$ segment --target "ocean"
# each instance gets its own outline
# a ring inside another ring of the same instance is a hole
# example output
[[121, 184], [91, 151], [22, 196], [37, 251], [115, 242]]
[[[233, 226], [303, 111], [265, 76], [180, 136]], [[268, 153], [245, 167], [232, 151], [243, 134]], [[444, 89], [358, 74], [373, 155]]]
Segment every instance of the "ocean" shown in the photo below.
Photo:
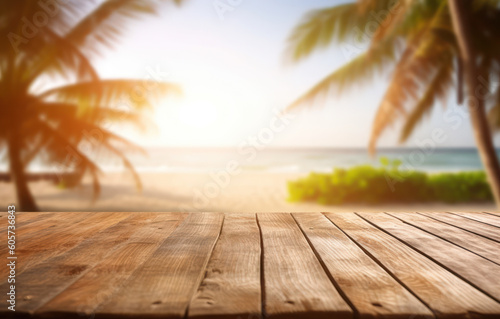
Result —
[[[380, 158], [399, 159], [402, 163], [400, 168], [432, 172], [470, 171], [483, 170], [482, 165], [476, 149], [472, 148], [411, 149], [407, 148], [379, 149], [375, 157], [371, 157], [365, 149], [340, 149], [336, 148], [308, 149], [264, 149], [260, 150], [248, 147], [243, 149], [231, 148], [193, 149], [189, 148], [153, 148], [147, 149], [147, 155], [137, 154], [129, 154], [128, 157], [139, 172], [197, 172], [201, 173], [225, 169], [228, 164], [236, 165], [244, 171], [256, 172], [287, 173], [329, 172], [336, 167], [346, 168], [366, 164], [380, 166]], [[123, 166], [121, 161], [102, 154], [92, 154], [104, 171], [110, 172], [123, 171]], [[49, 167], [36, 162], [29, 166], [30, 172], [51, 172], [59, 170], [62, 165], [53, 165]], [[0, 166], [0, 171], [7, 171], [7, 164], [3, 161]], [[496, 152], [500, 156], [500, 149]]]
[[[477, 150], [473, 148], [423, 150], [419, 149], [380, 149], [374, 157], [369, 155], [366, 149], [269, 149], [259, 150], [247, 147], [246, 149], [231, 149], [227, 148], [213, 149], [187, 149], [155, 148], [149, 149], [147, 157], [134, 155], [130, 159], [139, 172], [206, 172], [224, 169], [229, 163], [236, 164], [244, 171], [279, 173], [331, 172], [334, 167], [347, 168], [367, 164], [380, 166], [380, 158], [399, 159], [402, 163], [400, 168], [430, 172], [474, 171], [483, 169]], [[116, 170], [121, 168], [118, 161], [110, 165], [104, 164], [105, 170]], [[500, 159], [500, 150], [496, 151]]]

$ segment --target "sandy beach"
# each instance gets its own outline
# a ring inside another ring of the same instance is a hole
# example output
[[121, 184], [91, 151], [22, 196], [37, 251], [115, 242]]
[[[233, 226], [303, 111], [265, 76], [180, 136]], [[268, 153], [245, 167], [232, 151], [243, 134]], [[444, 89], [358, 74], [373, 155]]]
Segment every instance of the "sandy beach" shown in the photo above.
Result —
[[[301, 174], [243, 172], [228, 179], [221, 178], [216, 182], [217, 178], [204, 173], [147, 173], [141, 174], [143, 189], [138, 191], [130, 175], [115, 173], [103, 175], [101, 195], [96, 201], [92, 202], [92, 193], [90, 181], [86, 179], [82, 185], [73, 189], [61, 189], [49, 181], [30, 182], [30, 187], [41, 210], [46, 211], [154, 211], [158, 212], [169, 211], [207, 211], [231, 213], [270, 212], [306, 212], [329, 211], [333, 212], [354, 211], [497, 211], [494, 203], [466, 204], [455, 205], [443, 203], [399, 205], [363, 205], [325, 206], [314, 203], [287, 203], [287, 181], [297, 179]], [[15, 202], [15, 191], [12, 183], [0, 182], [0, 205], [4, 207]]]

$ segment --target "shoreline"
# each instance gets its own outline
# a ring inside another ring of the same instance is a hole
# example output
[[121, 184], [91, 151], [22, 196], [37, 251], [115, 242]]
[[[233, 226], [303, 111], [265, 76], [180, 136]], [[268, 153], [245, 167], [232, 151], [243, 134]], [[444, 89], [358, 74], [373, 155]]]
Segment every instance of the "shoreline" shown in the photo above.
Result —
[[[293, 203], [287, 202], [287, 182], [307, 175], [300, 173], [269, 173], [241, 172], [224, 183], [220, 182], [218, 188], [211, 175], [200, 173], [139, 173], [144, 187], [142, 192], [137, 192], [131, 175], [122, 173], [112, 173], [102, 174], [101, 183], [101, 196], [93, 203], [90, 178], [85, 178], [83, 184], [73, 189], [62, 189], [49, 180], [30, 181], [29, 185], [41, 211], [115, 211], [164, 212], [185, 211], [196, 212], [207, 211], [233, 213], [276, 212], [334, 212], [423, 211], [498, 211], [494, 203], [472, 203], [450, 204], [445, 203], [357, 205], [326, 206], [307, 202]], [[0, 205], [6, 207], [15, 202], [14, 184], [1, 181]]]

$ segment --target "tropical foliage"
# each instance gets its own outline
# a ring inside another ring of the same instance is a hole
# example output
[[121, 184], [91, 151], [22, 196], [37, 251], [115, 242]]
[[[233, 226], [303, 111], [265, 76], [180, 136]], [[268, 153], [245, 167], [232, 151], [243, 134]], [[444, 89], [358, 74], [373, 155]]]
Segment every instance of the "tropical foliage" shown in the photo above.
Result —
[[[417, 125], [432, 108], [435, 102], [442, 101], [445, 107], [450, 88], [463, 84], [460, 79], [458, 51], [449, 11], [447, 1], [359, 1], [312, 12], [306, 16], [290, 37], [290, 54], [295, 62], [307, 57], [316, 50], [326, 47], [336, 42], [349, 54], [360, 53], [348, 63], [325, 78], [295, 102], [289, 109], [307, 106], [323, 95], [333, 92], [339, 93], [353, 86], [390, 74], [392, 79], [380, 105], [374, 122], [370, 144], [372, 149], [383, 131], [399, 118], [404, 120], [404, 127], [401, 133], [401, 141], [405, 141]], [[477, 1], [474, 14], [475, 19], [481, 22], [481, 29], [474, 35], [478, 45], [482, 47], [485, 53], [481, 64], [486, 80], [500, 77], [500, 11], [494, 1]], [[496, 116], [500, 111], [500, 86], [491, 95], [490, 112], [492, 121], [496, 124], [500, 123], [500, 119]], [[365, 50], [362, 41], [369, 39]], [[374, 23], [377, 29], [372, 30]]]
[[[310, 106], [332, 93], [341, 93], [352, 87], [390, 75], [390, 82], [374, 119], [369, 144], [370, 153], [374, 153], [377, 141], [385, 130], [399, 120], [404, 121], [399, 140], [405, 142], [417, 126], [440, 100], [445, 107], [451, 89], [456, 88], [458, 104], [464, 101], [464, 82], [468, 83], [469, 97], [467, 101], [479, 148], [490, 181], [495, 190], [495, 196], [500, 203], [500, 170], [491, 140], [484, 113], [488, 111], [492, 129], [500, 129], [500, 86], [490, 85], [500, 79], [500, 1], [475, 0], [471, 1], [449, 0], [398, 1], [386, 0], [360, 0], [310, 12], [293, 31], [289, 39], [289, 57], [296, 62], [308, 57], [313, 52], [337, 43], [348, 58], [354, 56], [348, 63], [331, 73], [293, 103], [288, 110]], [[464, 55], [463, 36], [457, 29], [460, 25], [474, 34], [467, 45], [475, 55], [467, 60]], [[462, 7], [462, 16], [458, 17], [456, 11], [450, 4]], [[476, 91], [480, 85], [481, 93]], [[463, 79], [468, 76], [469, 82]], [[477, 105], [472, 105], [478, 99]]]
[[359, 166], [348, 169], [336, 169], [331, 173], [311, 173], [309, 176], [296, 181], [289, 182], [288, 186], [289, 194], [289, 200], [293, 202], [304, 201], [313, 201], [323, 204], [357, 204], [431, 202], [441, 201], [450, 203], [487, 201], [492, 200], [492, 195], [484, 172], [468, 172], [429, 174], [417, 171], [406, 171], [400, 170], [398, 161], [390, 162], [384, 159], [382, 167], [364, 166]]
[[[109, 123], [115, 122], [146, 126], [148, 122], [142, 111], [151, 108], [154, 100], [163, 94], [180, 92], [175, 84], [123, 79], [101, 79], [90, 59], [105, 53], [105, 49], [110, 47], [125, 33], [128, 22], [155, 12], [159, 3], [149, 0], [111, 0], [101, 1], [97, 4], [93, 1], [58, 1], [18, 0], [0, 2], [0, 37], [6, 41], [0, 48], [0, 143], [7, 148], [11, 175], [15, 182], [19, 205], [24, 210], [37, 210], [36, 205], [27, 185], [26, 168], [35, 158], [49, 164], [62, 164], [67, 172], [72, 172], [73, 179], [65, 181], [67, 186], [76, 185], [86, 173], [92, 177], [95, 196], [99, 193], [99, 166], [90, 153], [81, 150], [80, 143], [91, 142], [94, 147], [105, 150], [105, 154], [119, 158], [135, 177], [139, 186], [139, 180], [131, 164], [124, 154], [124, 150], [139, 148], [109, 130]], [[150, 89], [146, 92], [140, 90], [145, 87]]]

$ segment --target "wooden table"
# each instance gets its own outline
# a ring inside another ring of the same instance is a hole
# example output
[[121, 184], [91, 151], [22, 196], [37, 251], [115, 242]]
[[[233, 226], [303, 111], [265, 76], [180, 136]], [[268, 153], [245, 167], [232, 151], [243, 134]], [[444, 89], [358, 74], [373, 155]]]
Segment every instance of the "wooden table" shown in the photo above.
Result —
[[[16, 312], [8, 311], [5, 300], [0, 311], [0, 318], [28, 316], [50, 318], [287, 318], [500, 318], [500, 213], [261, 213], [255, 214], [181, 213], [73, 213], [17, 213], [16, 245]], [[4, 298], [12, 285], [6, 281], [10, 269], [0, 266], [1, 290]], [[3, 244], [0, 248], [5, 263], [8, 251], [5, 239], [7, 219], [4, 212], [1, 217]]]

